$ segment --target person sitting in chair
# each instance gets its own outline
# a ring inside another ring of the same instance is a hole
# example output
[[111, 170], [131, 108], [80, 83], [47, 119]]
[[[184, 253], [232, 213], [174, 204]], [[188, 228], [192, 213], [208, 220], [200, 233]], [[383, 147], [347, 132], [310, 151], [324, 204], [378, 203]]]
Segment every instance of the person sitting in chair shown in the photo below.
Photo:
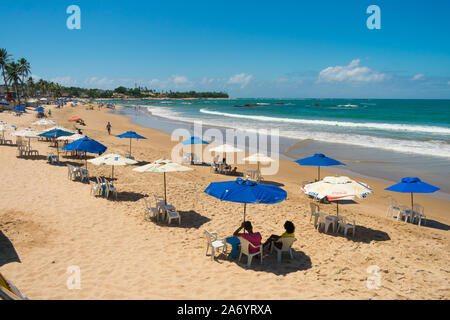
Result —
[[295, 228], [294, 224], [290, 221], [286, 221], [284, 225], [285, 230], [286, 230], [281, 236], [275, 235], [271, 235], [263, 245], [264, 249], [269, 248], [272, 243], [278, 248], [280, 249], [282, 248], [282, 244], [280, 240], [283, 238], [290, 237], [294, 237]]
[[[253, 232], [253, 230], [252, 225], [250, 221], [246, 221], [241, 224], [241, 225], [233, 234], [233, 236], [240, 237], [241, 237], [247, 240], [254, 246], [258, 246], [261, 244], [262, 238], [261, 234], [258, 232]], [[260, 250], [249, 245], [249, 249], [250, 253], [255, 253], [259, 251]], [[242, 229], [246, 229], [247, 233], [239, 233]]]

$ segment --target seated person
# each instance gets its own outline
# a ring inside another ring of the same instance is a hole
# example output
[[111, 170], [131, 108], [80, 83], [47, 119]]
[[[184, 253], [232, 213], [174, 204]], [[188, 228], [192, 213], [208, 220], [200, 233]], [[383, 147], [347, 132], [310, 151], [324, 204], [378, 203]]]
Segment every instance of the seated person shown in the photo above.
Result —
[[[233, 236], [240, 237], [241, 237], [249, 241], [252, 245], [257, 246], [261, 244], [262, 237], [260, 233], [258, 232], [254, 233], [253, 230], [252, 225], [250, 221], [246, 221], [242, 223], [242, 224], [233, 234]], [[253, 254], [259, 251], [259, 249], [251, 246], [249, 246], [249, 252]], [[248, 233], [238, 233], [244, 228]]]
[[285, 230], [286, 230], [281, 236], [275, 235], [271, 235], [263, 245], [264, 249], [269, 248], [270, 248], [271, 243], [274, 243], [275, 246], [280, 249], [282, 248], [282, 244], [280, 240], [281, 238], [290, 237], [295, 237], [294, 232], [295, 232], [295, 228], [294, 224], [290, 221], [286, 221], [284, 225]]

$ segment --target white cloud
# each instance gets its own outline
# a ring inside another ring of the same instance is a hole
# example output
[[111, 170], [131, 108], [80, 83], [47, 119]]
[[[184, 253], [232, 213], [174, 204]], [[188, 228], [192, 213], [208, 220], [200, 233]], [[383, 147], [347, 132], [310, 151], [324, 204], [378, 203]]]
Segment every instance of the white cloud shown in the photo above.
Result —
[[447, 84], [450, 85], [450, 81], [448, 81]]
[[389, 76], [370, 69], [369, 67], [359, 66], [360, 62], [359, 58], [355, 60], [351, 61], [349, 65], [345, 66], [339, 66], [329, 67], [323, 70], [319, 73], [319, 77], [318, 82], [379, 82], [385, 80]]
[[411, 80], [415, 81], [423, 78], [424, 76], [424, 74], [416, 74]]
[[56, 77], [51, 79], [50, 81], [56, 83], [57, 83], [63, 86], [75, 86], [77, 82], [77, 81], [73, 79], [69, 76], [66, 76], [62, 77]]
[[93, 77], [92, 77], [85, 80], [85, 84], [92, 86], [103, 87], [107, 87], [112, 86], [115, 82], [115, 80], [104, 77], [103, 78]]
[[32, 73], [31, 77], [33, 80], [34, 81], [38, 81], [42, 78], [40, 76], [33, 74]]
[[229, 79], [227, 83], [230, 84], [238, 84], [242, 88], [246, 87], [251, 80], [253, 79], [253, 75], [249, 75], [244, 73], [239, 73], [241, 74], [237, 74], [229, 78]]

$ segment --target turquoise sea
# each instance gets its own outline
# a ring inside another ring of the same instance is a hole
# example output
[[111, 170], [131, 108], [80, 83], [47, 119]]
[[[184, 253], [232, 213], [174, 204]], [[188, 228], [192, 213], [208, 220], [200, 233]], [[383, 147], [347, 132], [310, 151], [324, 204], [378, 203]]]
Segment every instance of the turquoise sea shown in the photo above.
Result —
[[[110, 101], [130, 107], [123, 110], [138, 123], [163, 129], [174, 128], [174, 123], [202, 121], [204, 125], [215, 127], [226, 127], [251, 130], [258, 129], [278, 129], [282, 142], [283, 149], [281, 153], [287, 158], [294, 159], [317, 152], [321, 152], [344, 161], [347, 165], [345, 169], [366, 176], [394, 181], [404, 176], [418, 176], [430, 183], [440, 186], [445, 193], [450, 193], [450, 100], [391, 100], [369, 99], [231, 99], [233, 100], [155, 101]], [[150, 123], [156, 117], [160, 120]]]

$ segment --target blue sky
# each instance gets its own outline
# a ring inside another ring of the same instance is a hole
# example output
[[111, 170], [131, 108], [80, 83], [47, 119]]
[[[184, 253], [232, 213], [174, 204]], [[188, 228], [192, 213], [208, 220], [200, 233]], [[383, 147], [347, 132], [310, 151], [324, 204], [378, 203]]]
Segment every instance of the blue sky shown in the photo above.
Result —
[[[0, 1], [0, 10], [2, 14], [0, 46], [6, 48], [16, 58], [24, 57], [31, 61], [33, 77], [47, 79], [66, 85], [111, 89], [121, 85], [132, 87], [136, 84], [160, 90], [222, 90], [234, 97], [265, 97], [430, 98], [450, 98], [450, 0], [420, 1], [407, 0], [385, 1], [376, 0], [316, 1], [184, 1], [158, 1], [148, 0], [108, 1], [90, 0], [74, 1], [52, 0], [46, 1]], [[69, 30], [66, 26], [67, 15], [66, 10], [69, 5], [78, 5], [81, 10], [81, 30]], [[381, 30], [369, 30], [366, 25], [368, 5], [377, 4], [381, 10]]]

